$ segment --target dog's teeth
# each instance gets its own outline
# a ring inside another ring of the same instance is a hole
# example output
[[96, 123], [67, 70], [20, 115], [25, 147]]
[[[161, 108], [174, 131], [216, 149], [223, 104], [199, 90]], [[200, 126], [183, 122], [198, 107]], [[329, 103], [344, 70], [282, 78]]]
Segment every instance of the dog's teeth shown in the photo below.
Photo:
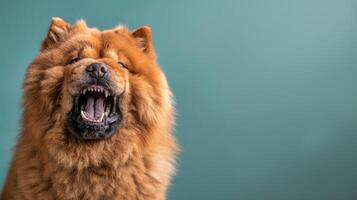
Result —
[[83, 91], [83, 94], [86, 94], [87, 90], [86, 87]]
[[93, 122], [95, 122], [99, 123], [103, 121], [105, 114], [107, 114], [107, 112], [103, 113], [102, 114], [99, 119], [96, 119], [88, 118], [83, 110], [81, 110], [81, 115], [83, 119]]
[[81, 114], [82, 118], [87, 119], [88, 119], [85, 114], [83, 110], [81, 110]]
[[102, 114], [98, 121], [96, 122], [102, 122], [102, 121], [104, 117], [104, 113], [102, 113]]
[[105, 95], [106, 99], [109, 95], [109, 92], [106, 90], [104, 90]]

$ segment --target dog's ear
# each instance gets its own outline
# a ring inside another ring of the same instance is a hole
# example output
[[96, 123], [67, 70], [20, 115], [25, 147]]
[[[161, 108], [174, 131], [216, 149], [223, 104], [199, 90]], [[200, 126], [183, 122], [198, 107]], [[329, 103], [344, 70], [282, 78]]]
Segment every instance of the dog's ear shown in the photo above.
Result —
[[42, 43], [41, 50], [42, 51], [51, 46], [55, 44], [65, 40], [69, 34], [70, 26], [69, 24], [62, 19], [57, 17], [53, 17], [46, 37]]
[[152, 36], [152, 32], [150, 27], [148, 26], [143, 26], [136, 30], [131, 33], [131, 34], [135, 39], [137, 43], [137, 44], [142, 51], [148, 55], [150, 59], [155, 60], [156, 60], [156, 56], [155, 51], [153, 47]]

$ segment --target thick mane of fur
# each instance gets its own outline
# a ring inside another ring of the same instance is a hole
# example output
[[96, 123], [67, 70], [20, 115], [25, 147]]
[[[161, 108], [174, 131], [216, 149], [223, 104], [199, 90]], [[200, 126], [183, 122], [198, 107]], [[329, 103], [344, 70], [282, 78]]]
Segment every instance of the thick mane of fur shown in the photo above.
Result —
[[[41, 51], [28, 68], [24, 83], [22, 128], [1, 200], [17, 199], [106, 199], [129, 200], [133, 199], [158, 200], [166, 199], [166, 191], [174, 172], [177, 147], [172, 132], [174, 121], [174, 111], [171, 93], [165, 77], [157, 63], [151, 39], [151, 31], [149, 27], [144, 27], [132, 33], [126, 28], [121, 27], [101, 32], [96, 29], [89, 29], [83, 20], [72, 26], [58, 18], [54, 18], [45, 39], [42, 44]], [[123, 116], [121, 125], [113, 136], [107, 139], [98, 141], [82, 141], [69, 135], [67, 127], [67, 116], [73, 105], [73, 95], [77, 91], [81, 73], [81, 67], [73, 68], [66, 66], [68, 60], [80, 53], [87, 57], [81, 61], [84, 65], [88, 62], [99, 59], [111, 67], [112, 72], [117, 74], [120, 78], [115, 82], [123, 88], [121, 101], [119, 106]], [[127, 71], [117, 67], [116, 59], [124, 60], [127, 65]]]

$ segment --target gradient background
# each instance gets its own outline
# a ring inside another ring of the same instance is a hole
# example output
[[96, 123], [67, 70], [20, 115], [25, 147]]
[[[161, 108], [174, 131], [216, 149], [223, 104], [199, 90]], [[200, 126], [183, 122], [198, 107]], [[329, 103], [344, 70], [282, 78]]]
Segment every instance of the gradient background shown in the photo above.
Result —
[[133, 29], [143, 25], [149, 25], [153, 28], [155, 46], [159, 56], [159, 61], [165, 72], [176, 97], [178, 114], [177, 129], [176, 133], [183, 150], [178, 165], [178, 173], [168, 194], [171, 200], [317, 200], [350, 200], [357, 199], [357, 2], [352, 0], [263, 0], [201, 1], [184, 0], [178, 1], [101, 1], [68, 1], [53, 2], [49, 0], [30, 1], [0, 0], [0, 129], [0, 186], [4, 180], [19, 127], [21, 87], [27, 65], [36, 56], [41, 41], [45, 35], [52, 16], [59, 16], [72, 23], [82, 17], [90, 25], [104, 30], [122, 23]]

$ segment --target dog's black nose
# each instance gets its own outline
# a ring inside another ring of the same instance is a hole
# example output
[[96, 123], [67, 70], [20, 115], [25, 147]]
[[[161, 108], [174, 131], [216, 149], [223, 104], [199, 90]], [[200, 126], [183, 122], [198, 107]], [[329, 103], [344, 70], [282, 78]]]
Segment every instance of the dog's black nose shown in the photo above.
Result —
[[108, 71], [108, 69], [106, 65], [102, 63], [93, 63], [89, 65], [86, 70], [89, 75], [93, 76], [91, 77], [99, 78], [103, 78], [106, 74]]

